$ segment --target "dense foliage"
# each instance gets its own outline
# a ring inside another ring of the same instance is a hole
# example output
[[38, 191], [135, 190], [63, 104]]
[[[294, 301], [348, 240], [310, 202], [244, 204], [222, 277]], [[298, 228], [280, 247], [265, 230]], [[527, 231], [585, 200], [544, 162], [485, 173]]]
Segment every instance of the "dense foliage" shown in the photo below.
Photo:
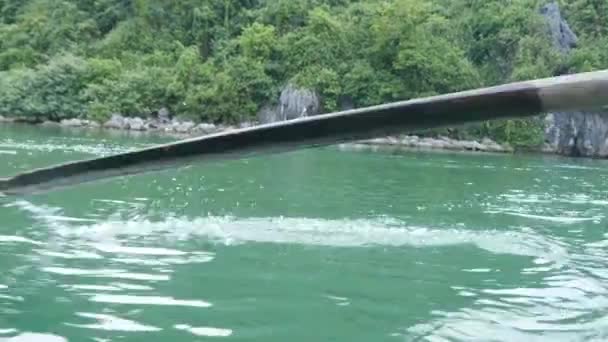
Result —
[[[325, 111], [338, 109], [346, 102], [361, 106], [494, 84], [507, 81], [608, 67], [608, 0], [560, 0], [564, 13], [580, 40], [579, 46], [569, 56], [559, 56], [547, 35], [547, 27], [539, 14], [540, 0], [179, 0], [0, 0], [0, 114], [27, 117], [38, 120], [86, 117], [102, 120], [112, 113], [147, 116], [166, 106], [175, 115], [216, 122], [233, 122], [253, 117], [262, 106], [276, 99], [280, 87], [290, 82], [315, 89], [321, 96]], [[541, 126], [538, 120], [512, 120], [485, 124], [448, 132], [457, 135], [485, 135], [516, 144], [530, 145], [540, 142]]]

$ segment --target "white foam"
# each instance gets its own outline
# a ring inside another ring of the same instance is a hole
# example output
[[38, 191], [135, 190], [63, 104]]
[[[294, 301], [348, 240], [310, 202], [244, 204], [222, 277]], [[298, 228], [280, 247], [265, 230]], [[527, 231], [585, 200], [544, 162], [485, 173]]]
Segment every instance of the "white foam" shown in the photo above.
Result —
[[122, 289], [118, 287], [113, 286], [99, 285], [71, 285], [70, 288], [78, 290], [97, 291], [121, 291]]
[[[266, 217], [251, 218], [217, 217], [213, 216], [190, 219], [169, 215], [165, 220], [155, 222], [147, 219], [111, 220], [75, 226], [64, 223], [58, 224], [50, 223], [50, 228], [64, 238], [80, 241], [94, 245], [99, 250], [115, 253], [142, 255], [170, 256], [160, 262], [172, 263], [206, 262], [212, 260], [213, 253], [188, 253], [173, 249], [142, 246], [134, 247], [121, 245], [126, 241], [149, 241], [151, 236], [164, 241], [168, 239], [190, 241], [194, 239], [205, 240], [226, 245], [248, 243], [267, 243], [312, 245], [334, 247], [402, 246], [425, 247], [471, 244], [494, 253], [520, 255], [538, 257], [553, 261], [567, 258], [566, 250], [546, 237], [533, 231], [511, 231], [507, 230], [473, 229], [457, 227], [441, 227], [433, 228], [409, 226], [405, 222], [390, 218], [368, 219], [334, 219]], [[57, 213], [58, 209], [42, 208], [25, 201], [18, 201], [14, 204], [43, 218], [51, 213]], [[132, 275], [130, 279], [159, 279], [157, 275]], [[547, 217], [547, 219], [566, 221], [571, 220], [586, 220], [591, 218], [563, 218]], [[121, 262], [141, 262], [140, 258], [119, 258]], [[114, 272], [112, 276], [128, 278], [127, 272]], [[194, 261], [191, 257], [200, 254], [200, 260]], [[47, 271], [66, 272], [53, 268], [47, 268]]]
[[108, 303], [125, 304], [153, 305], [168, 306], [179, 306], [202, 307], [204, 308], [212, 306], [212, 304], [201, 300], [179, 300], [171, 297], [149, 296], [114, 295], [106, 294], [98, 294], [90, 298], [91, 301], [96, 302]]
[[603, 171], [604, 169], [596, 167], [589, 167], [581, 165], [571, 165], [564, 164], [560, 165], [556, 165], [553, 167], [566, 169], [583, 170], [598, 170]]
[[122, 283], [118, 282], [114, 282], [110, 285], [116, 286], [122, 289], [129, 290], [135, 290], [142, 291], [153, 290], [153, 288], [149, 286], [136, 284]]
[[585, 199], [578, 199], [570, 200], [562, 199], [561, 202], [573, 204], [588, 204], [598, 206], [608, 206], [608, 200]]
[[606, 206], [608, 205], [608, 200], [602, 200], [594, 199], [585, 194], [570, 194], [566, 196], [556, 197], [545, 194], [541, 195], [535, 194], [506, 194], [499, 197], [507, 201], [515, 203], [536, 204], [540, 204], [561, 203], [583, 205]]
[[584, 217], [555, 216], [548, 216], [528, 214], [517, 212], [507, 211], [493, 210], [485, 211], [485, 213], [492, 214], [502, 214], [521, 217], [540, 220], [553, 222], [557, 223], [568, 224], [572, 224], [591, 221], [597, 222], [604, 218], [604, 216]]
[[6, 338], [0, 338], [0, 342], [69, 342], [66, 338], [59, 336], [50, 334], [28, 333], [23, 333], [14, 337]]
[[75, 251], [71, 253], [58, 252], [54, 251], [46, 250], [36, 250], [36, 252], [42, 255], [67, 259], [100, 259], [103, 257], [95, 253], [86, 252], [82, 251]]
[[84, 218], [72, 217], [57, 215], [47, 215], [45, 218], [52, 221], [59, 222], [95, 222], [98, 220]]
[[165, 266], [168, 265], [164, 262], [160, 260], [154, 259], [150, 259], [128, 258], [113, 258], [112, 261], [120, 263], [129, 264], [148, 266]]
[[133, 247], [117, 245], [101, 244], [95, 244], [92, 246], [103, 252], [110, 253], [117, 253], [126, 254], [141, 255], [164, 256], [178, 256], [185, 255], [188, 253], [172, 249], [161, 248], [141, 247]]
[[26, 243], [36, 245], [44, 245], [44, 243], [33, 240], [19, 236], [7, 235], [0, 235], [0, 243]]
[[215, 258], [213, 255], [209, 254], [201, 254], [199, 255], [193, 255], [188, 257], [178, 258], [180, 257], [162, 258], [161, 257], [160, 261], [165, 263], [166, 264], [180, 264], [201, 263], [205, 263], [213, 261]]
[[67, 152], [72, 152], [90, 154], [101, 156], [132, 151], [137, 147], [127, 147], [115, 145], [109, 145], [107, 142], [102, 144], [69, 144], [47, 143], [41, 144], [34, 141], [19, 142], [19, 143], [9, 140], [0, 141], [0, 148], [5, 148], [29, 151], [50, 152], [56, 151]]
[[233, 331], [230, 329], [225, 329], [209, 327], [192, 327], [188, 325], [183, 324], [179, 324], [174, 326], [175, 329], [186, 331], [198, 336], [217, 337], [227, 337], [232, 335]]
[[[573, 262], [566, 271], [558, 273], [550, 273], [542, 280], [535, 280], [536, 287], [513, 287], [489, 288], [480, 290], [474, 303], [450, 312], [440, 311], [432, 311], [433, 319], [406, 329], [412, 335], [410, 339], [436, 341], [456, 340], [477, 341], [486, 341], [488, 336], [496, 336], [495, 341], [603, 341], [608, 327], [608, 318], [604, 315], [589, 315], [594, 312], [605, 312], [608, 307], [608, 300], [605, 295], [608, 291], [601, 279], [572, 268]], [[451, 287], [457, 291], [465, 288]]]
[[349, 298], [337, 296], [331, 295], [326, 295], [325, 297], [333, 301], [334, 301], [337, 306], [349, 306], [350, 304]]
[[148, 266], [165, 266], [173, 264], [181, 265], [185, 264], [198, 263], [205, 263], [214, 260], [214, 256], [208, 255], [193, 255], [195, 256], [183, 257], [179, 257], [163, 258], [153, 259], [131, 258], [113, 258], [112, 261], [128, 264], [132, 264]]
[[488, 273], [492, 272], [492, 269], [485, 268], [482, 268], [478, 269], [464, 269], [463, 272], [474, 273]]
[[21, 302], [24, 301], [24, 298], [20, 296], [13, 296], [0, 294], [0, 299], [7, 299], [9, 300]]
[[459, 229], [446, 227], [438, 228], [412, 227], [398, 221], [389, 219], [367, 220], [331, 220], [304, 218], [254, 218], [206, 217], [191, 220], [183, 218], [171, 218], [158, 222], [153, 222], [148, 220], [116, 221], [102, 222], [87, 226], [67, 227], [61, 233], [83, 239], [96, 240], [115, 240], [117, 236], [136, 238], [142, 236], [160, 235], [180, 240], [205, 239], [226, 245], [252, 242], [263, 243], [280, 243], [313, 245], [338, 247], [393, 246], [410, 246], [419, 247], [470, 244], [492, 252], [541, 257], [548, 258], [547, 254], [565, 253], [564, 249], [534, 232]]
[[91, 329], [110, 331], [135, 332], [155, 332], [163, 330], [157, 327], [146, 325], [130, 320], [120, 318], [112, 315], [88, 313], [76, 313], [80, 317], [96, 319], [99, 323], [89, 324], [76, 324], [66, 323], [66, 325], [82, 328]]

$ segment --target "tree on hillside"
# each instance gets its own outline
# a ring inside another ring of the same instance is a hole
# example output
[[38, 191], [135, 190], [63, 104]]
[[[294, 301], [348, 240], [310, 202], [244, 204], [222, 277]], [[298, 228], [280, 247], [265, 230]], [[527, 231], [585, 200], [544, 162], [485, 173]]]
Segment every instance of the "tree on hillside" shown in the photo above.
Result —
[[[0, 114], [41, 118], [88, 117], [103, 120], [114, 112], [130, 115], [152, 115], [162, 107], [168, 108], [176, 115], [201, 120], [232, 122], [253, 119], [260, 108], [276, 99], [279, 88], [290, 83], [315, 90], [320, 95], [324, 110], [329, 111], [348, 106], [364, 106], [522, 79], [547, 76], [562, 72], [585, 71], [608, 67], [608, 0], [560, 0], [562, 11], [581, 40], [580, 45], [567, 56], [558, 55], [547, 39], [547, 27], [539, 13], [541, 0], [305, 0], [299, 1], [277, 0], [191, 0], [175, 1], [151, 0], [0, 0]], [[539, 122], [523, 120], [503, 122], [452, 130], [453, 134], [488, 135], [508, 142], [529, 144], [539, 132]]]

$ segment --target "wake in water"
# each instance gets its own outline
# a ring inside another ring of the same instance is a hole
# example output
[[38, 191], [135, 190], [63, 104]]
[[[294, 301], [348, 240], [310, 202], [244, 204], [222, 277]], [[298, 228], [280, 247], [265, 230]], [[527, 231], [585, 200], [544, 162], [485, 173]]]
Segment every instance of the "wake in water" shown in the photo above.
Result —
[[[393, 218], [332, 220], [309, 218], [273, 218], [201, 217], [192, 219], [173, 217], [155, 222], [140, 215], [137, 219], [123, 220], [118, 217], [95, 220], [63, 217], [60, 209], [38, 206], [26, 201], [19, 201], [12, 204], [33, 217], [48, 229], [48, 237], [0, 236], [0, 243], [29, 244], [41, 259], [40, 271], [56, 276], [72, 277], [77, 283], [61, 285], [67, 291], [77, 293], [94, 303], [118, 304], [134, 306], [165, 306], [203, 309], [213, 307], [213, 303], [204, 299], [180, 298], [152, 294], [158, 284], [171, 281], [173, 276], [172, 265], [207, 263], [218, 257], [214, 252], [185, 250], [171, 247], [185, 241], [198, 241], [230, 247], [255, 243], [315, 246], [319, 248], [431, 248], [464, 245], [472, 245], [493, 255], [512, 255], [530, 258], [531, 264], [521, 271], [520, 277], [537, 279], [529, 287], [489, 286], [482, 288], [452, 286], [452, 290], [459, 296], [472, 299], [471, 304], [453, 311], [437, 310], [431, 313], [434, 319], [398, 329], [391, 335], [408, 340], [415, 338], [431, 341], [487, 341], [493, 335], [497, 341], [533, 341], [537, 340], [572, 341], [598, 341], [608, 338], [608, 298], [608, 272], [604, 271], [608, 254], [603, 247], [608, 244], [608, 238], [585, 245], [583, 251], [560, 238], [553, 238], [528, 228], [510, 229], [478, 229], [455, 227], [415, 227]], [[159, 331], [165, 328], [106, 313], [80, 312], [80, 318], [93, 319], [95, 323], [68, 323], [74, 328], [119, 331]], [[200, 336], [229, 337], [235, 332], [228, 328], [196, 327], [176, 322], [171, 328]], [[47, 265], [46, 257], [64, 260], [88, 260], [121, 267], [95, 267], [87, 269], [64, 265]], [[488, 276], [501, 270], [479, 268], [462, 271]], [[89, 279], [107, 279], [104, 285], [88, 283]], [[130, 271], [130, 265], [138, 265], [139, 272]], [[358, 298], [345, 298], [347, 306]], [[580, 221], [562, 221], [561, 224], [575, 224]]]
[[64, 219], [59, 213], [61, 209], [36, 206], [26, 201], [16, 201], [14, 205], [31, 214], [40, 222], [51, 228], [53, 234], [72, 241], [79, 240], [96, 249], [106, 252], [149, 255], [165, 254], [179, 256], [181, 252], [164, 249], [139, 247], [130, 247], [119, 245], [120, 241], [130, 241], [135, 242], [142, 237], [156, 237], [162, 239], [185, 240], [195, 239], [227, 245], [250, 243], [296, 244], [335, 247], [407, 246], [416, 247], [431, 247], [470, 244], [487, 251], [497, 254], [509, 254], [534, 257], [563, 263], [568, 257], [566, 250], [558, 243], [527, 229], [515, 231], [461, 229], [457, 228], [433, 228], [409, 226], [404, 222], [393, 218], [371, 219], [353, 219], [333, 220], [306, 218], [238, 218], [227, 216], [219, 217], [211, 216], [192, 219], [175, 217], [170, 215], [164, 221], [153, 221], [143, 218], [133, 220], [107, 219], [92, 223], [80, 219], [72, 218]]

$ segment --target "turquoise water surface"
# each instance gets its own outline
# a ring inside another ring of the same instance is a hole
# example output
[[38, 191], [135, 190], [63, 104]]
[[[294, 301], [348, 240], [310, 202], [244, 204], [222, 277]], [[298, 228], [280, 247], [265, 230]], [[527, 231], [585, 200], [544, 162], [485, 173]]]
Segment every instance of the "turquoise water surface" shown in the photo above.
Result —
[[[608, 162], [542, 156], [428, 153], [357, 152], [328, 148], [195, 166], [189, 168], [89, 184], [42, 195], [2, 199], [0, 213], [0, 341], [495, 341], [606, 341], [608, 337]], [[39, 166], [120, 152], [168, 140], [150, 136], [66, 131], [14, 126], [0, 126], [0, 177]]]

